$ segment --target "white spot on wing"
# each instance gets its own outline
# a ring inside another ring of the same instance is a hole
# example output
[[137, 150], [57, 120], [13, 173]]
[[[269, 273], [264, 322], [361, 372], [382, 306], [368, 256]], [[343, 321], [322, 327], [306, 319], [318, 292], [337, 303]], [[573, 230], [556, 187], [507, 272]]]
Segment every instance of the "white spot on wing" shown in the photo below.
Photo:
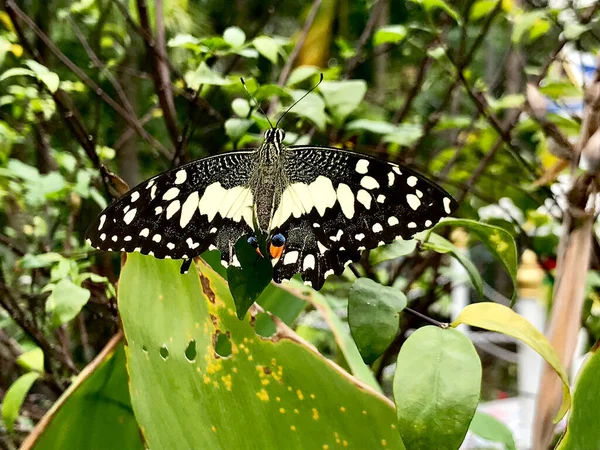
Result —
[[101, 230], [104, 224], [106, 219], [106, 215], [102, 215], [100, 218], [98, 229], [99, 230]]
[[415, 176], [411, 176], [407, 178], [407, 184], [412, 187], [414, 187], [416, 184], [418, 180]]
[[112, 239], [113, 242], [117, 242], [118, 238], [118, 237], [117, 235], [113, 235], [111, 239]]
[[407, 202], [409, 205], [413, 210], [417, 210], [421, 204], [420, 200], [419, 199], [416, 195], [412, 194], [408, 194], [406, 197]]
[[359, 241], [361, 241], [365, 238], [365, 234], [361, 233], [359, 233], [355, 235], [355, 239]]
[[168, 244], [167, 242], [167, 247], [169, 250], [173, 250], [175, 248], [175, 244], [169, 242]]
[[381, 194], [377, 196], [377, 202], [382, 203], [384, 203], [386, 198], [385, 195]]
[[180, 210], [180, 202], [179, 200], [175, 200], [169, 204], [166, 210], [166, 218], [169, 219]]
[[130, 198], [130, 201], [133, 202], [137, 201], [138, 200], [140, 196], [139, 192], [135, 191], [137, 192], [133, 192]]
[[375, 223], [372, 228], [373, 232], [378, 233], [384, 230], [381, 224], [377, 223]]
[[163, 209], [161, 206], [159, 206], [155, 208], [155, 214], [158, 215], [162, 213]]
[[178, 189], [180, 188], [172, 187], [163, 195], [162, 199], [167, 201], [175, 199], [179, 194], [180, 190]]
[[390, 216], [388, 219], [388, 223], [390, 226], [394, 226], [398, 224], [399, 222], [399, 220], [394, 216]]
[[159, 242], [161, 241], [162, 237], [160, 234], [155, 234], [152, 239], [153, 241], [158, 243]]
[[304, 259], [303, 264], [303, 270], [305, 271], [309, 269], [314, 269], [315, 267], [315, 259], [314, 255], [310, 254], [307, 254]]
[[388, 175], [388, 186], [392, 187], [395, 181], [395, 176], [393, 172], [389, 172]]
[[324, 278], [326, 278], [330, 275], [334, 274], [334, 270], [332, 269], [328, 269], [330, 270], [325, 271], [324, 276]]
[[426, 228], [427, 227], [430, 227], [432, 225], [432, 221], [430, 220], [426, 220], [424, 224]]
[[197, 248], [200, 244], [201, 243], [194, 243], [192, 238], [190, 237], [188, 237], [186, 241], [187, 244], [189, 248], [193, 249]]
[[417, 228], [417, 224], [415, 222], [411, 222], [409, 223], [408, 223], [407, 227], [412, 229]]
[[376, 179], [372, 177], [367, 175], [362, 178], [360, 184], [365, 188], [370, 190], [379, 188], [379, 184]]
[[294, 251], [287, 252], [284, 257], [283, 264], [286, 265], [293, 264], [297, 262], [299, 256], [299, 252], [294, 250]]
[[416, 192], [417, 196], [420, 198], [424, 197], [423, 196], [423, 192], [421, 190], [417, 189]]
[[[354, 206], [355, 202], [354, 195], [351, 190], [349, 186], [343, 183], [340, 183], [337, 190], [337, 198], [343, 213], [348, 219], [352, 219], [355, 211]], [[368, 163], [365, 159], [360, 161], [365, 161]]]
[[394, 166], [393, 165], [392, 170], [395, 172], [399, 175], [403, 174], [402, 173], [399, 168], [400, 167]]
[[153, 185], [155, 186], [152, 186], [150, 194], [151, 196], [152, 201], [155, 198], [156, 194], [157, 186]]
[[330, 208], [333, 207], [337, 199], [336, 191], [335, 190], [330, 179], [320, 175], [316, 180], [309, 185], [309, 187], [315, 207], [322, 217], [325, 213], [326, 208]]
[[103, 232], [100, 236], [100, 240], [104, 241], [106, 238], [106, 234], [104, 233]]
[[140, 231], [139, 236], [144, 237], [148, 237], [149, 235], [149, 229], [147, 228], [145, 228]]
[[321, 254], [325, 254], [326, 251], [328, 251], [328, 248], [323, 245], [320, 241], [317, 241], [317, 243], [319, 250]]
[[450, 214], [451, 212], [451, 207], [450, 209], [451, 201], [448, 197], [445, 197], [443, 200], [444, 209], [447, 214]]
[[185, 182], [187, 178], [187, 174], [186, 170], [182, 169], [176, 173], [176, 175], [175, 184], [179, 185]]
[[136, 215], [137, 209], [133, 209], [126, 213], [123, 219], [126, 224], [130, 224]]
[[372, 198], [368, 192], [362, 189], [358, 191], [357, 195], [357, 199], [367, 210], [370, 209], [371, 203]]
[[199, 195], [197, 191], [193, 191], [188, 197], [183, 204], [181, 209], [180, 224], [181, 228], [185, 228], [191, 220], [198, 206], [199, 202]]
[[355, 169], [357, 173], [362, 174], [366, 174], [368, 171], [369, 161], [365, 159], [360, 159], [357, 163]]
[[125, 235], [124, 241], [128, 242], [132, 240], [132, 236], [128, 236], [130, 235], [126, 236]]

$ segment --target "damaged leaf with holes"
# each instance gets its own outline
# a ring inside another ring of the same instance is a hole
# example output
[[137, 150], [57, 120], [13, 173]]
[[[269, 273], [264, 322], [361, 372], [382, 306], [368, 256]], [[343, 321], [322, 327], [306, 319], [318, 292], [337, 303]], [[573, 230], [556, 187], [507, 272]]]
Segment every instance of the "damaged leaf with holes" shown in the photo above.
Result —
[[[389, 400], [318, 354], [275, 317], [259, 313], [254, 306], [242, 321], [238, 319], [234, 302], [225, 281], [207, 265], [201, 261], [184, 276], [180, 276], [177, 262], [131, 254], [125, 264], [119, 284], [119, 306], [128, 345], [127, 352], [132, 402], [145, 442], [149, 449], [191, 448], [224, 449], [281, 449], [283, 444], [289, 449], [322, 448], [404, 448], [397, 427], [394, 406]], [[259, 324], [264, 336], [274, 331], [268, 339], [256, 333]], [[169, 357], [163, 358], [164, 348]], [[195, 346], [195, 358], [191, 358]]]

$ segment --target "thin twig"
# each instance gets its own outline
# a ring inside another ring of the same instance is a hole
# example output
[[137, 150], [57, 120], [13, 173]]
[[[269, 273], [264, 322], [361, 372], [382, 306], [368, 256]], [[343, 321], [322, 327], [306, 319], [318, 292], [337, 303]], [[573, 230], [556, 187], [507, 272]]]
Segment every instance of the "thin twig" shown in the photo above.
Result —
[[343, 79], [348, 79], [358, 66], [362, 57], [362, 52], [368, 41], [383, 9], [387, 4], [387, 2], [376, 0], [375, 4], [372, 6], [372, 10], [364, 29], [360, 37], [356, 48], [355, 49], [355, 56], [348, 60], [344, 68], [344, 72]]
[[28, 15], [15, 4], [14, 0], [6, 0], [5, 5], [10, 15], [11, 11], [28, 25], [53, 54], [87, 86], [101, 98], [110, 106], [131, 126], [136, 129], [140, 136], [158, 150], [164, 157], [172, 158], [171, 152], [164, 147], [163, 144], [153, 137], [140, 125], [136, 116], [132, 116], [122, 107], [117, 103], [102, 89], [82, 70], [66, 56], [42, 30], [37, 25]]
[[[179, 133], [178, 129], [169, 69], [165, 59], [158, 56], [162, 54], [166, 55], [165, 30], [163, 12], [163, 4], [162, 0], [155, 0], [155, 16], [156, 38], [145, 39], [146, 47], [152, 60], [152, 74], [155, 87], [167, 129], [174, 147], [181, 143], [182, 137]], [[141, 26], [146, 35], [152, 37], [152, 32], [147, 5], [145, 0], [137, 0], [138, 12], [140, 19]]]

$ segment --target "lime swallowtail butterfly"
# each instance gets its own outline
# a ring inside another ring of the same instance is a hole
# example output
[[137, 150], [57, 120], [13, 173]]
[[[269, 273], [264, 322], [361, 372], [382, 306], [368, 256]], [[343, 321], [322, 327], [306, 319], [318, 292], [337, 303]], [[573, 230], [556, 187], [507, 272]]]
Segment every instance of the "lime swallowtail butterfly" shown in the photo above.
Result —
[[[105, 209], [90, 226], [87, 233], [87, 242], [98, 250], [136, 252], [162, 259], [182, 259], [181, 273], [187, 272], [193, 258], [208, 250], [220, 250], [223, 266], [240, 265], [235, 253], [235, 243], [243, 236], [262, 256], [272, 259], [274, 281], [278, 283], [300, 273], [305, 283], [320, 290], [329, 274], [340, 275], [348, 264], [359, 259], [361, 251], [390, 243], [396, 239], [408, 239], [416, 233], [432, 226], [457, 208], [456, 202], [439, 186], [407, 168], [360, 153], [325, 147], [284, 145], [285, 132], [276, 126], [265, 132], [263, 144], [256, 150], [234, 151], [197, 160], [158, 175], [140, 184]], [[258, 236], [266, 241], [266, 255], [260, 252]]]

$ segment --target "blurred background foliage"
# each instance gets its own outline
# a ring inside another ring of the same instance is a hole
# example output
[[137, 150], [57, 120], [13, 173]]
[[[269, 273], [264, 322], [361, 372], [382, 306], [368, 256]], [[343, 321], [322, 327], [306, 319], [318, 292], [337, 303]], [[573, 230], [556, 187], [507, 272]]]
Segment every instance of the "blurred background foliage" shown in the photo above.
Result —
[[[119, 273], [119, 255], [92, 251], [82, 237], [93, 217], [125, 188], [173, 166], [230, 149], [257, 146], [269, 124], [244, 93], [240, 76], [272, 120], [316, 83], [321, 72], [326, 80], [283, 119], [288, 144], [309, 143], [352, 148], [414, 167], [448, 189], [461, 204], [458, 216], [499, 225], [515, 237], [520, 251], [530, 247], [542, 258], [550, 293], [567, 187], [561, 181], [560, 173], [567, 168], [565, 152], [580, 132], [586, 65], [577, 52], [596, 52], [600, 43], [598, 5], [556, 4], [534, 0], [399, 1], [293, 0], [270, 6], [263, 1], [111, 0], [24, 0], [17, 3], [7, 0], [0, 7], [0, 389], [3, 396], [16, 379], [31, 372], [39, 376], [25, 380], [24, 402], [12, 435], [3, 429], [2, 440], [9, 448], [19, 444], [77, 374], [93, 359], [119, 328], [114, 285]], [[360, 269], [370, 277], [403, 289], [412, 308], [447, 322], [452, 274], [445, 257], [435, 252], [398, 249], [396, 259], [365, 254]], [[296, 330], [326, 355], [346, 365], [322, 308], [292, 302], [280, 307]], [[470, 254], [485, 281], [484, 295], [507, 305], [514, 289], [510, 277], [484, 246], [473, 241]], [[515, 392], [514, 364], [493, 359], [483, 351], [484, 400]], [[594, 339], [600, 337], [599, 248], [595, 243], [583, 322]], [[328, 311], [344, 322], [348, 290], [355, 276], [350, 272], [343, 277], [329, 280], [322, 292]], [[394, 362], [405, 337], [402, 331], [371, 368], [387, 393], [386, 368]], [[403, 332], [423, 324], [418, 318], [400, 316]]]

